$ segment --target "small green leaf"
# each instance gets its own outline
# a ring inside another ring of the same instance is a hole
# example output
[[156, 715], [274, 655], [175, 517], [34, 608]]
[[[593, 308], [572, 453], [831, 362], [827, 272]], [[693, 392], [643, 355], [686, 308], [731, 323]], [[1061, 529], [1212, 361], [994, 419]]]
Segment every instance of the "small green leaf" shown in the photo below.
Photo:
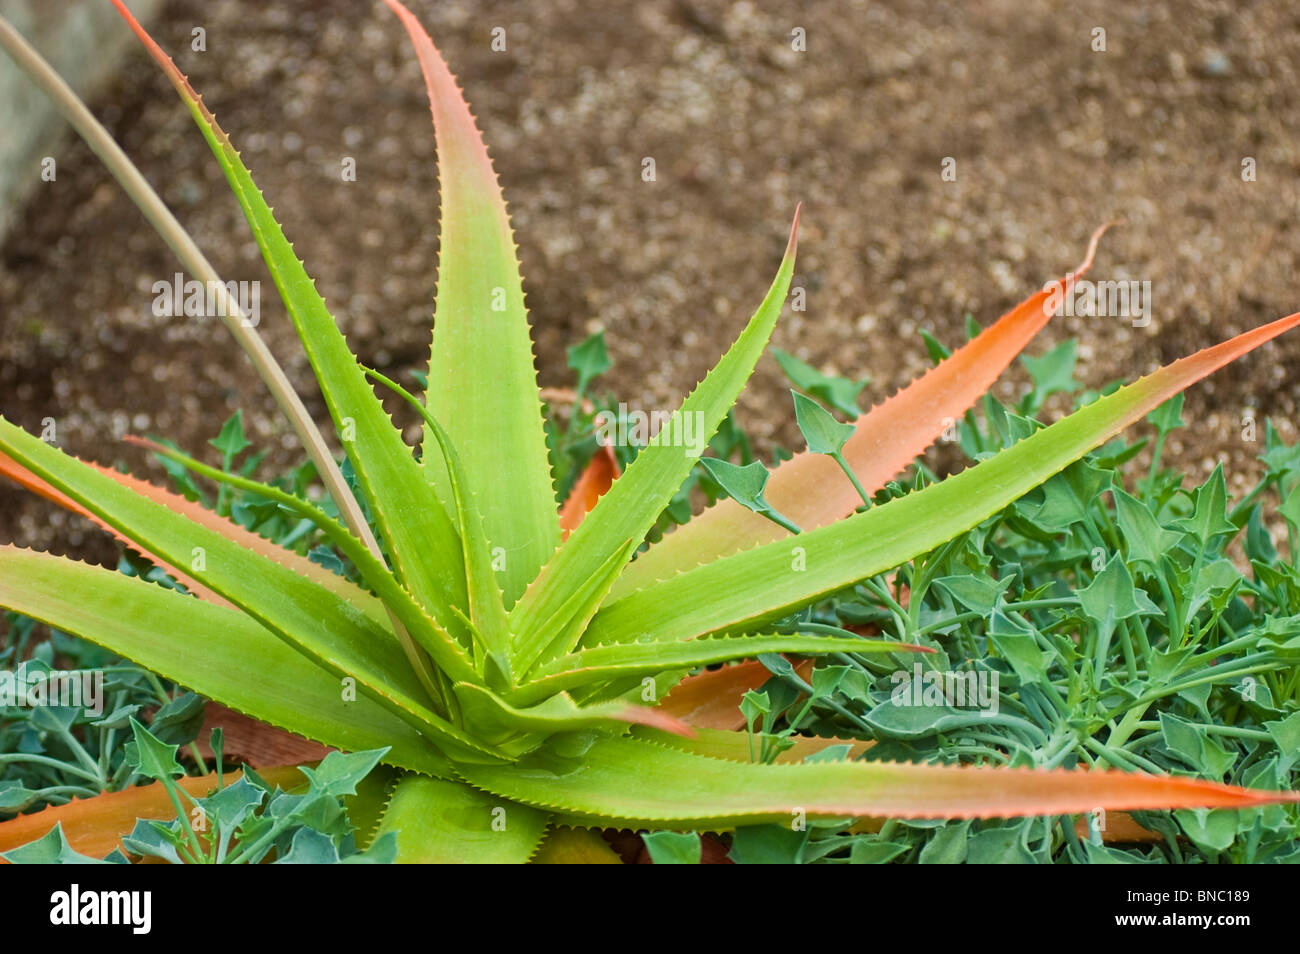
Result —
[[1072, 337], [1039, 357], [1024, 356], [1020, 360], [1029, 373], [1034, 383], [1033, 406], [1040, 406], [1045, 399], [1055, 393], [1072, 393], [1082, 386], [1073, 376], [1077, 358], [1077, 342]]
[[1264, 728], [1269, 734], [1280, 751], [1279, 771], [1288, 771], [1300, 758], [1300, 712], [1295, 712], [1284, 719], [1264, 723]]
[[921, 850], [918, 859], [921, 864], [960, 864], [966, 860], [968, 848], [968, 834], [972, 821], [968, 819], [957, 822], [950, 822], [938, 829]]
[[1278, 508], [1278, 513], [1294, 527], [1300, 528], [1300, 484], [1296, 484], [1285, 496]]
[[212, 439], [208, 443], [223, 454], [227, 469], [235, 457], [251, 445], [245, 435], [242, 419], [242, 410], [237, 410], [224, 424], [217, 438]]
[[1192, 536], [1205, 549], [1213, 539], [1220, 535], [1237, 533], [1239, 528], [1228, 520], [1226, 508], [1226, 485], [1221, 464], [1219, 464], [1209, 479], [1193, 493], [1195, 504], [1194, 513], [1175, 522], [1175, 526]]
[[1012, 581], [1011, 576], [1001, 580], [994, 580], [986, 576], [965, 574], [956, 576], [948, 576], [935, 579], [934, 583], [952, 595], [957, 602], [969, 610], [985, 614], [990, 613]]
[[203, 698], [191, 692], [183, 692], [159, 708], [150, 722], [150, 731], [160, 742], [169, 743], [186, 744], [195, 739], [203, 723], [205, 712], [205, 704]]
[[1184, 394], [1180, 392], [1157, 407], [1146, 416], [1146, 420], [1155, 426], [1162, 435], [1185, 425], [1181, 417], [1184, 402]]
[[1136, 588], [1127, 566], [1117, 555], [1113, 555], [1089, 585], [1076, 592], [1084, 611], [1095, 620], [1115, 622], [1135, 616], [1159, 613], [1159, 609], [1143, 591]]
[[694, 832], [682, 833], [667, 831], [661, 831], [644, 834], [642, 838], [653, 864], [699, 864], [702, 856], [702, 846], [699, 834]]
[[1158, 613], [1159, 609], [1142, 590], [1136, 588], [1127, 566], [1119, 555], [1113, 555], [1089, 585], [1076, 593], [1083, 609], [1098, 627], [1098, 638], [1093, 652], [1094, 666], [1093, 678], [1095, 687], [1099, 687], [1106, 671], [1112, 637], [1119, 622], [1132, 617]]
[[853, 745], [845, 743], [845, 744], [830, 745], [823, 749], [804, 758], [804, 763], [829, 762], [834, 762], [846, 760], [852, 751]]
[[275, 864], [334, 864], [340, 861], [338, 850], [332, 838], [310, 828], [302, 828], [295, 832], [288, 852], [276, 859]]
[[750, 690], [745, 693], [740, 704], [739, 709], [747, 724], [748, 730], [752, 735], [754, 728], [756, 721], [761, 729], [764, 720], [758, 719], [760, 715], [765, 716], [771, 713], [771, 703], [768, 693], [754, 690]]
[[1237, 833], [1237, 812], [1229, 810], [1187, 809], [1175, 811], [1174, 816], [1186, 835], [1198, 848], [1210, 854], [1216, 854], [1225, 850], [1232, 845]]
[[1158, 569], [1163, 555], [1172, 550], [1179, 540], [1178, 534], [1161, 526], [1147, 504], [1115, 487], [1113, 493], [1120, 534], [1128, 549], [1129, 560], [1133, 562], [1144, 562], [1154, 571]]
[[136, 704], [130, 704], [121, 706], [102, 718], [91, 723], [94, 727], [101, 728], [122, 729], [127, 727], [130, 719], [140, 711], [141, 706]]
[[609, 369], [612, 365], [605, 344], [603, 330], [591, 335], [579, 344], [567, 348], [567, 361], [570, 368], [577, 372], [578, 380], [576, 391], [580, 395], [585, 395], [589, 382]]
[[840, 452], [844, 444], [856, 431], [856, 426], [839, 422], [818, 403], [797, 391], [792, 390], [797, 423], [810, 451], [814, 453], [832, 455]]
[[850, 854], [850, 864], [886, 864], [909, 850], [909, 845], [893, 842], [882, 842], [870, 840], [864, 837], [855, 840]]
[[1251, 509], [1247, 524], [1247, 532], [1244, 545], [1247, 558], [1252, 561], [1256, 560], [1270, 564], [1276, 562], [1278, 556], [1277, 551], [1273, 544], [1267, 527], [1264, 522], [1262, 505], [1257, 504]]
[[999, 655], [1008, 661], [1019, 678], [1024, 683], [1047, 683], [1047, 671], [1052, 661], [1052, 654], [1041, 648], [1034, 631], [999, 611], [994, 611], [988, 629], [988, 639]]
[[798, 533], [800, 529], [778, 513], [764, 497], [763, 492], [770, 475], [765, 466], [757, 460], [743, 466], [736, 465], [719, 458], [701, 458], [700, 464], [731, 498], [744, 507], [777, 523], [794, 533]]
[[734, 833], [730, 857], [737, 864], [801, 864], [803, 852], [809, 836], [809, 831], [794, 830], [787, 826], [771, 824], [740, 827]]
[[1015, 824], [1007, 826], [981, 830], [968, 840], [966, 863], [971, 864], [1022, 864], [1033, 863], [1037, 859], [1024, 847], [1023, 839], [1024, 824]]
[[163, 781], [184, 775], [184, 771], [176, 759], [177, 745], [169, 745], [162, 742], [135, 719], [131, 718], [130, 723], [134, 737], [134, 743], [126, 745], [126, 759], [141, 774], [158, 781]]
[[374, 839], [368, 848], [363, 852], [349, 856], [343, 859], [344, 864], [396, 864], [398, 852], [398, 837], [395, 833], [389, 832]]
[[265, 793], [241, 776], [238, 780], [208, 797], [196, 799], [196, 802], [203, 811], [210, 824], [219, 829], [233, 830], [243, 823], [262, 803]]
[[774, 347], [772, 352], [786, 376], [801, 390], [828, 403], [833, 407], [855, 419], [862, 413], [857, 403], [858, 396], [870, 379], [864, 378], [857, 382], [843, 377], [826, 375], [792, 355]]
[[921, 329], [919, 332], [932, 363], [937, 365], [951, 356], [952, 351], [926, 329]]
[[41, 796], [40, 792], [25, 788], [18, 780], [0, 780], [0, 811], [16, 813], [24, 809], [36, 799]]
[[57, 822], [52, 830], [44, 836], [0, 855], [11, 864], [102, 864], [106, 862], [79, 853], [70, 847], [62, 829], [61, 822]]
[[769, 507], [762, 495], [770, 474], [762, 463], [756, 461], [742, 467], [717, 458], [702, 458], [701, 463], [728, 495], [749, 509], [756, 511], [765, 511]]
[[356, 785], [370, 773], [388, 751], [384, 748], [351, 753], [330, 752], [314, 770], [304, 765], [299, 770], [308, 778], [312, 791], [327, 794], [335, 798], [356, 793]]
[[138, 819], [130, 835], [123, 836], [122, 845], [132, 854], [140, 856], [160, 858], [172, 864], [182, 864], [176, 847], [183, 842], [178, 831], [179, 825], [175, 820], [170, 824], [154, 820]]
[[1230, 769], [1236, 758], [1235, 753], [1230, 752], [1209, 737], [1203, 726], [1194, 724], [1162, 711], [1159, 716], [1163, 742], [1169, 752], [1199, 774], [1220, 778]]

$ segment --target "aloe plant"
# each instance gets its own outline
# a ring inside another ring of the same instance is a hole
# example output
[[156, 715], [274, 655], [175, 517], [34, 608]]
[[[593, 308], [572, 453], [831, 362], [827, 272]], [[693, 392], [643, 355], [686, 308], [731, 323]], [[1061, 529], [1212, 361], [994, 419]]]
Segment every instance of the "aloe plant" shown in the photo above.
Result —
[[[1297, 799], [1293, 793], [1243, 789], [1188, 777], [825, 760], [797, 764], [753, 762], [747, 732], [694, 731], [655, 703], [692, 669], [767, 654], [894, 654], [905, 669], [923, 647], [882, 639], [777, 630], [793, 612], [940, 546], [1013, 502], [1185, 387], [1300, 322], [1296, 313], [1191, 356], [1096, 401], [947, 480], [860, 511], [863, 503], [966, 411], [1050, 317], [1050, 289], [1035, 294], [913, 384], [857, 420], [853, 432], [799, 401], [801, 423], [816, 445], [766, 475], [749, 473], [740, 499], [725, 500], [647, 549], [644, 540], [698, 462], [673, 439], [689, 418], [710, 435], [721, 425], [771, 339], [794, 271], [799, 212], [773, 282], [741, 334], [671, 418], [566, 537], [557, 511], [521, 279], [505, 205], [482, 138], [445, 62], [417, 21], [398, 0], [385, 0], [410, 35], [432, 106], [441, 182], [441, 248], [428, 385], [424, 401], [359, 363], [226, 134], [174, 65], [119, 2], [113, 2], [174, 84], [233, 188], [303, 344], [373, 524], [254, 331], [229, 321], [304, 441], [344, 522], [296, 496], [158, 447], [160, 453], [206, 477], [258, 493], [314, 525], [357, 567], [360, 586], [239, 528], [224, 517], [137, 479], [81, 462], [0, 418], [0, 463], [7, 474], [91, 517], [166, 568], [190, 594], [13, 546], [0, 548], [0, 604], [95, 642], [232, 708], [346, 751], [386, 749], [385, 761], [403, 772], [378, 830], [397, 833], [399, 859], [526, 861], [550, 825], [717, 830], [796, 817], [990, 817], [1129, 809], [1240, 807]], [[0, 20], [0, 43], [59, 103], [198, 279], [212, 269], [106, 134], [13, 29]], [[426, 425], [419, 456], [412, 453], [382, 408], [375, 386], [396, 390], [419, 409]], [[1066, 291], [1092, 261], [1097, 235], [1083, 265], [1055, 286]]]

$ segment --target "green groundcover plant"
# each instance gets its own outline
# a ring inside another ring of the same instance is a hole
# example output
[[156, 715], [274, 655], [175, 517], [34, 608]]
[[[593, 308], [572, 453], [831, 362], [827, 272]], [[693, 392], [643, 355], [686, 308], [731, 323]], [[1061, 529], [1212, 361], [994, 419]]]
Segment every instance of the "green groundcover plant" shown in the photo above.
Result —
[[304, 791], [288, 792], [267, 782], [247, 767], [228, 784], [221, 769], [222, 747], [219, 730], [214, 732], [213, 747], [218, 767], [215, 789], [205, 797], [193, 797], [175, 782], [185, 771], [176, 758], [178, 746], [164, 743], [132, 717], [128, 718], [132, 739], [123, 749], [125, 763], [137, 774], [162, 784], [176, 814], [169, 820], [140, 819], [121, 840], [124, 849], [114, 849], [104, 860], [81, 854], [70, 845], [60, 823], [55, 825], [45, 836], [1, 855], [11, 864], [57, 864], [130, 863], [130, 855], [178, 864], [258, 864], [272, 854], [276, 864], [392, 863], [396, 854], [396, 833], [388, 833], [373, 840], [366, 852], [357, 851], [353, 828], [343, 803], [343, 797], [357, 795], [357, 786], [381, 759], [384, 750], [350, 753], [331, 752], [314, 768], [302, 767], [307, 784]]
[[[1150, 602], [1134, 594], [1132, 574], [1113, 556], [1079, 592], [1069, 625], [1040, 616], [1019, 591], [968, 648], [1019, 681], [1009, 707], [1025, 733], [1008, 765], [955, 766], [909, 761], [923, 730], [865, 760], [831, 748], [796, 765], [769, 756], [783, 744], [774, 689], [746, 697], [747, 732], [698, 732], [653, 704], [692, 669], [760, 656], [781, 676], [786, 652], [852, 661], [815, 670], [810, 700], [831, 700], [862, 671], [945, 670], [955, 648], [923, 644], [926, 606], [946, 598], [982, 613], [976, 587], [944, 586], [946, 560], [970, 558], [971, 531], [1041, 486], [1043, 517], [1009, 525], [1035, 546], [1072, 505], [1061, 481], [1084, 480], [1074, 462], [1205, 375], [1300, 322], [1296, 313], [1187, 358], [1092, 401], [1049, 427], [1004, 415], [1005, 447], [951, 478], [906, 489], [886, 484], [976, 400], [1047, 319], [1082, 269], [1027, 300], [907, 389], [848, 426], [812, 398], [844, 410], [856, 395], [811, 381], [795, 410], [809, 449], [773, 470], [715, 460], [702, 466], [728, 499], [643, 547], [694, 471], [701, 450], [689, 435], [717, 432], [769, 341], [793, 276], [798, 213], [773, 284], [737, 340], [576, 528], [562, 535], [518, 265], [504, 203], [482, 139], [442, 57], [409, 11], [387, 0], [412, 38], [432, 104], [441, 180], [441, 238], [433, 342], [424, 400], [358, 362], [226, 134], [175, 67], [117, 0], [117, 7], [175, 84], [237, 196], [312, 365], [348, 462], [349, 482], [269, 353], [195, 246], [105, 132], [16, 33], [0, 20], [0, 44], [51, 93], [198, 280], [214, 282], [222, 313], [301, 437], [340, 518], [297, 495], [155, 445], [172, 462], [231, 491], [253, 492], [317, 529], [355, 570], [357, 583], [235, 525], [221, 512], [77, 459], [0, 419], [0, 447], [12, 475], [84, 512], [157, 561], [187, 592], [39, 553], [0, 547], [0, 605], [92, 641], [206, 697], [347, 752], [376, 752], [401, 772], [378, 832], [396, 834], [399, 860], [528, 860], [549, 825], [719, 831], [778, 822], [793, 832], [855, 818], [923, 819], [1058, 816], [1092, 812], [1247, 808], [1296, 799], [1272, 773], [1224, 782], [1156, 772], [1207, 766], [1164, 762], [1125, 743], [1150, 727], [1129, 697], [1146, 677], [1166, 679], [1206, 637], [1201, 611], [1224, 597], [1195, 594], [1226, 532], [1216, 487], [1197, 492], [1195, 510], [1153, 546], [1174, 568], [1154, 581], [1194, 580], [1163, 634], [1142, 639]], [[873, 639], [811, 619], [807, 608], [866, 594], [887, 605], [900, 631]], [[396, 392], [423, 416], [425, 441], [416, 456], [386, 415], [375, 388]], [[1118, 722], [1095, 771], [1063, 769], [1096, 720]], [[1021, 710], [1052, 706], [1063, 691], [1086, 721], [1057, 720], [1044, 739]], [[880, 581], [911, 560], [908, 607]], [[1102, 678], [1121, 657], [1131, 684]], [[654, 852], [675, 853], [669, 834], [651, 839]], [[1222, 741], [1185, 718], [1195, 739]], [[1172, 548], [1198, 546], [1184, 568]], [[803, 727], [808, 701], [786, 726]]]
[[[914, 675], [904, 687], [880, 657], [831, 656], [808, 680], [780, 656], [762, 656], [773, 677], [744, 701], [761, 759], [774, 759], [801, 734], [840, 737], [824, 749], [829, 757], [844, 756], [852, 736], [875, 739], [867, 759], [1033, 765], [1111, 766], [1150, 772], [1188, 772], [1253, 788], [1295, 788], [1300, 739], [1295, 625], [1300, 602], [1293, 559], [1280, 556], [1267, 529], [1266, 501], [1273, 497], [1293, 555], [1300, 512], [1300, 459], [1267, 422], [1262, 430], [1262, 477], [1238, 502], [1229, 501], [1221, 468], [1198, 487], [1184, 488], [1182, 475], [1159, 467], [1159, 450], [1147, 472], [1135, 464], [1146, 442], [1111, 441], [967, 533], [891, 572], [858, 583], [786, 622], [792, 628], [831, 633], [866, 627], [939, 651], [925, 660], [927, 673], [956, 673], [991, 691], [997, 702], [910, 704], [928, 683]], [[971, 862], [1297, 862], [1296, 810], [1270, 806], [1244, 810], [1192, 810], [1011, 820], [891, 821], [865, 829], [843, 822], [740, 828], [731, 839], [735, 861]], [[1075, 344], [1070, 340], [1040, 358], [1024, 359], [1034, 386], [1014, 408], [984, 397], [985, 427], [970, 414], [956, 428], [961, 447], [972, 460], [984, 458], [1042, 428], [1036, 417], [1051, 394], [1075, 393], [1080, 406], [1096, 399], [1073, 379]], [[1181, 421], [1181, 394], [1149, 414], [1158, 449]], [[936, 478], [920, 462], [914, 482], [889, 484], [874, 497], [877, 505], [926, 486]], [[1249, 442], [1261, 436], [1252, 416], [1242, 428]], [[931, 353], [941, 360], [948, 352], [931, 339]]]

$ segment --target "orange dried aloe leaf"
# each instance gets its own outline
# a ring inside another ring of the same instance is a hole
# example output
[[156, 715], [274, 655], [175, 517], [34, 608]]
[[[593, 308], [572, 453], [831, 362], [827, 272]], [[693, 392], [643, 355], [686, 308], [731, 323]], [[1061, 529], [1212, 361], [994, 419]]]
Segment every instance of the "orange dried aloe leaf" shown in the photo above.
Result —
[[236, 759], [258, 770], [268, 766], [287, 765], [319, 761], [334, 749], [251, 717], [216, 702], [208, 701], [205, 706], [205, 716], [197, 745], [200, 755], [207, 759], [215, 756], [207, 741], [213, 729], [221, 728], [223, 736], [223, 752], [227, 759]]
[[612, 447], [601, 445], [580, 476], [560, 510], [560, 526], [564, 538], [580, 524], [587, 513], [593, 509], [601, 496], [607, 491], [621, 472]]
[[[1113, 223], [1107, 223], [1092, 234], [1084, 261], [1074, 270], [1025, 300], [952, 355], [856, 420], [857, 429], [841, 451], [867, 493], [873, 493], [925, 451], [952, 421], [961, 418], [1051, 318], [1050, 301], [1069, 292], [1076, 280], [1090, 269], [1101, 236]], [[726, 498], [678, 528], [636, 558], [613, 587], [611, 599], [700, 564], [782, 536], [784, 532], [772, 522]], [[849, 516], [861, 503], [861, 497], [830, 456], [804, 451], [774, 468], [763, 493], [772, 507], [806, 531]]]
[[[169, 821], [176, 817], [175, 809], [163, 785], [156, 782], [46, 808], [33, 814], [21, 815], [0, 824], [0, 854], [21, 846], [48, 834], [60, 821], [69, 845], [80, 854], [101, 858], [120, 847], [120, 838], [130, 833], [139, 818]], [[268, 767], [258, 773], [267, 783], [289, 789], [306, 781], [296, 765]], [[217, 787], [217, 774], [213, 773], [205, 776], [178, 779], [176, 783], [192, 796], [201, 797]], [[237, 780], [243, 773], [226, 773], [225, 780], [228, 785]]]
[[[737, 730], [745, 727], [745, 721], [738, 708], [746, 692], [760, 688], [773, 674], [757, 660], [748, 660], [743, 662], [714, 670], [707, 670], [681, 680], [660, 702], [657, 707], [687, 724], [699, 728]], [[815, 660], [806, 659], [796, 665], [795, 672], [806, 681], [810, 676]]]

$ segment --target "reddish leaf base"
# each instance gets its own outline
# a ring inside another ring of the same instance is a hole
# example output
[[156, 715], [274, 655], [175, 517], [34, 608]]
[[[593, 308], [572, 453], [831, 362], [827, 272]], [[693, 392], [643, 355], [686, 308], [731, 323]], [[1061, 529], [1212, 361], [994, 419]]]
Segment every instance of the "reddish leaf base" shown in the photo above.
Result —
[[223, 753], [226, 760], [243, 762], [259, 770], [265, 766], [288, 765], [321, 761], [332, 749], [257, 720], [215, 702], [207, 701], [205, 709], [205, 718], [197, 745], [202, 756], [207, 760], [215, 756], [208, 743], [212, 729], [220, 728], [224, 734]]

